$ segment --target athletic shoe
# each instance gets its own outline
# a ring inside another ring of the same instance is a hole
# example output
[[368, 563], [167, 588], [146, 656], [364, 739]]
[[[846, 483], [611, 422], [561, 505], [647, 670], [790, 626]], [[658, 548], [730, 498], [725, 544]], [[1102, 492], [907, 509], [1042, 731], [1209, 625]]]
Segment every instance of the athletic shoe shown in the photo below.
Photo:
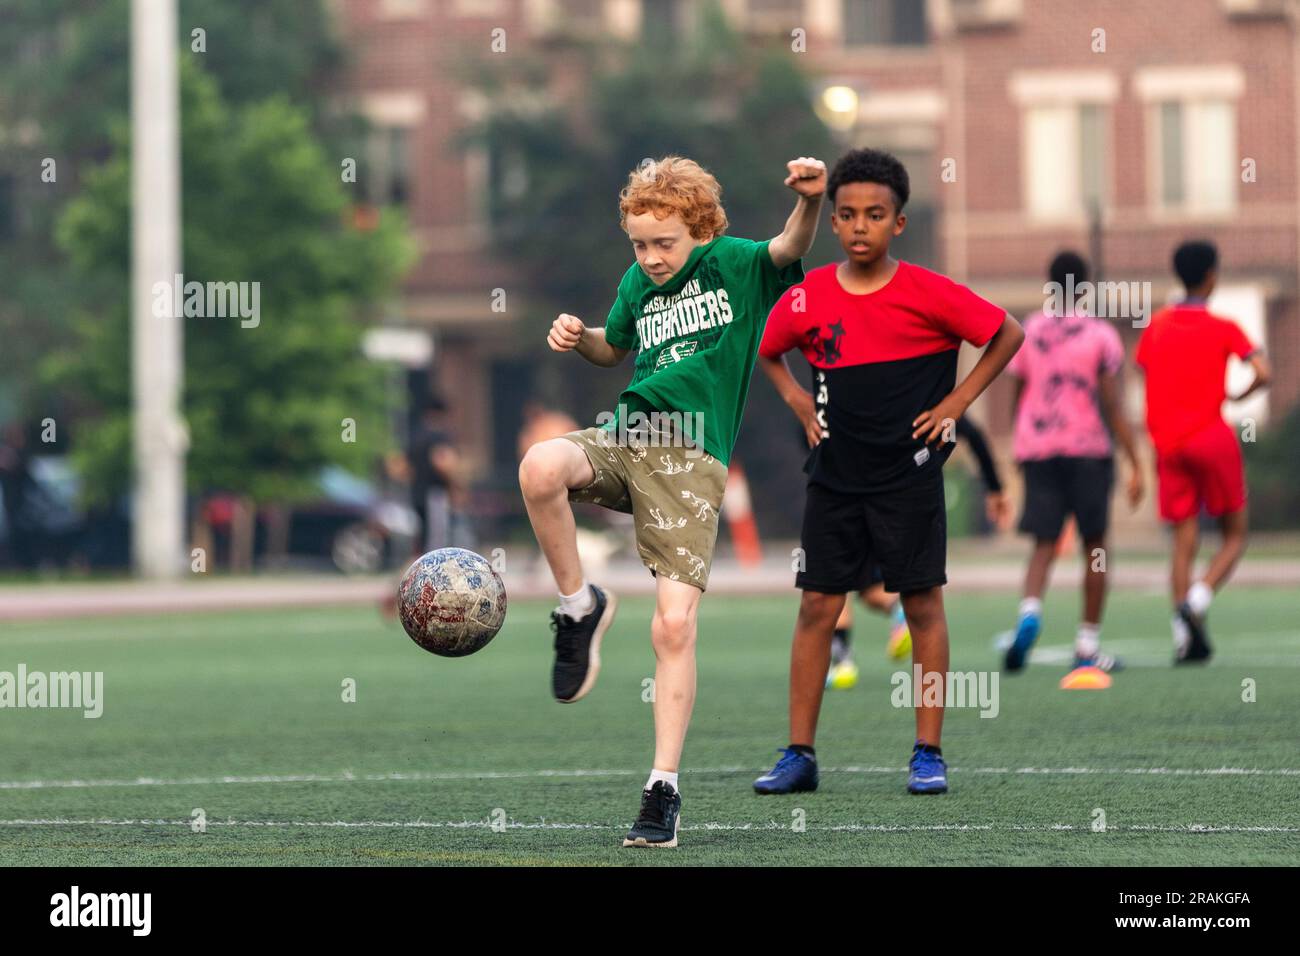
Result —
[[677, 837], [680, 821], [681, 797], [667, 781], [657, 780], [650, 789], [643, 790], [640, 813], [635, 823], [622, 843], [622, 847], [644, 847], [673, 848], [677, 846]]
[[789, 748], [783, 748], [777, 752], [784, 754], [773, 769], [756, 779], [753, 784], [755, 791], [761, 794], [783, 794], [815, 791], [819, 783], [819, 774], [815, 758], [808, 756]]
[[920, 749], [923, 745], [916, 743], [909, 766], [908, 792], [912, 794], [941, 794], [947, 792], [946, 764], [940, 755]]
[[901, 660], [910, 655], [912, 647], [910, 630], [905, 620], [900, 624], [896, 624], [891, 627], [891, 631], [887, 646], [887, 655], [894, 660]]
[[552, 678], [554, 697], [561, 702], [574, 702], [586, 695], [593, 687], [600, 668], [599, 652], [602, 639], [613, 620], [617, 604], [615, 595], [594, 585], [589, 585], [594, 596], [595, 605], [590, 613], [579, 621], [556, 609], [551, 616], [554, 639], [555, 659]]
[[826, 686], [833, 689], [844, 690], [850, 689], [855, 686], [858, 681], [859, 671], [855, 663], [850, 659], [833, 665], [827, 675]]
[[1006, 652], [1004, 660], [1004, 669], [1010, 672], [1016, 672], [1022, 670], [1028, 661], [1029, 653], [1037, 639], [1041, 626], [1041, 620], [1039, 616], [1030, 614], [1021, 618], [1018, 625], [1013, 642]]
[[1086, 657], [1076, 654], [1074, 661], [1073, 668], [1092, 666], [1107, 673], [1114, 673], [1124, 670], [1122, 659], [1103, 653], [1099, 652], [1091, 657]]
[[1203, 663], [1209, 660], [1213, 652], [1209, 639], [1205, 618], [1192, 612], [1185, 601], [1177, 607], [1177, 615], [1187, 629], [1188, 640], [1175, 657], [1174, 664]]

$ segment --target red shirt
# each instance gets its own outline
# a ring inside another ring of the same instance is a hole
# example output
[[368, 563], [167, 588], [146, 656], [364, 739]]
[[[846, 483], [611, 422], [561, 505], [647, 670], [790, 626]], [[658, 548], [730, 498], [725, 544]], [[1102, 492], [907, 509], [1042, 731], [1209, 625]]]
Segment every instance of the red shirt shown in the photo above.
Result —
[[843, 492], [868, 492], [901, 486], [938, 473], [951, 450], [951, 442], [942, 450], [928, 454], [922, 440], [911, 438], [914, 417], [942, 400], [954, 388], [959, 347], [964, 340], [983, 347], [1002, 325], [1007, 313], [950, 278], [901, 260], [888, 284], [869, 294], [850, 294], [838, 283], [836, 263], [810, 271], [803, 283], [786, 290], [770, 313], [759, 351], [765, 358], [776, 358], [797, 346], [814, 368], [813, 392], [824, 436], [804, 467], [812, 481]]
[[1158, 453], [1169, 454], [1206, 427], [1222, 421], [1222, 405], [1226, 397], [1225, 380], [1229, 354], [1245, 360], [1256, 348], [1234, 322], [1211, 314], [1204, 304], [1184, 303], [1162, 309], [1154, 315], [1139, 342], [1134, 361], [1145, 370], [1148, 429]]

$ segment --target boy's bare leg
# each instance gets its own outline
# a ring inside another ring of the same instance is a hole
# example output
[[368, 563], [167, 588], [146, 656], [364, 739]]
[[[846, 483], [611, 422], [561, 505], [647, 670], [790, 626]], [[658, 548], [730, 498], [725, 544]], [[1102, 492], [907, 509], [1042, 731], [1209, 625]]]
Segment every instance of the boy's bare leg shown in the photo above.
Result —
[[845, 603], [846, 594], [829, 594], [803, 590], [792, 646], [790, 681], [790, 743], [813, 748], [815, 735], [830, 659], [831, 642], [835, 623]]
[[[905, 615], [912, 635], [914, 669], [917, 664], [921, 669], [921, 685], [913, 688], [914, 706], [916, 717], [917, 741], [939, 748], [944, 714], [943, 704], [949, 661], [948, 631], [941, 587], [936, 586], [920, 591], [906, 593], [901, 596]], [[920, 706], [924, 699], [922, 692], [932, 672], [939, 675], [939, 707]]]
[[1053, 539], [1037, 539], [1027, 566], [1022, 597], [1041, 599], [1046, 590], [1047, 582], [1055, 560], [1057, 542]]
[[691, 585], [657, 575], [657, 603], [651, 626], [651, 637], [656, 659], [654, 703], [655, 741], [654, 770], [677, 773], [696, 694], [696, 660], [697, 610], [702, 591]]
[[1207, 586], [1216, 592], [1227, 580], [1245, 551], [1247, 538], [1247, 510], [1243, 508], [1238, 511], [1224, 515], [1219, 519], [1223, 537], [1222, 544], [1212, 559], [1203, 579]]
[[1183, 603], [1191, 583], [1191, 571], [1198, 548], [1198, 534], [1197, 519], [1193, 517], [1176, 523], [1173, 529], [1173, 551], [1171, 565], [1171, 580], [1172, 596], [1175, 607]]
[[878, 582], [860, 592], [860, 598], [871, 609], [881, 614], [887, 615], [892, 612], [895, 596], [886, 591], [884, 582]]
[[835, 622], [833, 630], [851, 629], [853, 620], [851, 602], [845, 601], [844, 605]]
[[1085, 576], [1083, 586], [1083, 610], [1082, 619], [1083, 623], [1100, 626], [1106, 594], [1106, 575], [1104, 559], [1100, 564], [1093, 558], [1096, 551], [1101, 550], [1103, 558], [1107, 556], [1104, 537], [1084, 541]]
[[567, 491], [589, 485], [595, 478], [594, 470], [582, 449], [568, 439], [556, 438], [531, 446], [519, 468], [519, 481], [528, 514], [537, 540], [549, 565], [561, 594], [573, 594], [582, 586], [583, 575], [576, 542], [576, 526]]

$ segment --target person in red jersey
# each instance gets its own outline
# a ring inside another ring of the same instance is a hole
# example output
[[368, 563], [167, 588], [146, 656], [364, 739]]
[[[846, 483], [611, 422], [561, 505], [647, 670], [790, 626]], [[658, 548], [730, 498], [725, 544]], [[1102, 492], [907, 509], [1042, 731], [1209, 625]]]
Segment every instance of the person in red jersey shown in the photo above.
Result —
[[[1231, 354], [1253, 365], [1255, 380], [1232, 400], [1241, 400], [1268, 384], [1272, 370], [1266, 358], [1233, 321], [1212, 314], [1206, 306], [1218, 277], [1218, 253], [1212, 242], [1190, 241], [1177, 247], [1172, 264], [1188, 295], [1182, 302], [1156, 312], [1138, 343], [1136, 363], [1146, 375], [1147, 424], [1156, 453], [1160, 517], [1173, 526], [1174, 537], [1171, 574], [1175, 663], [1204, 662], [1212, 655], [1205, 619], [1214, 593], [1225, 584], [1247, 545], [1246, 489], [1241, 450], [1233, 430], [1222, 417], [1227, 363]], [[1190, 577], [1198, 548], [1198, 519], [1202, 508], [1219, 521], [1223, 540], [1202, 577], [1193, 582]]]
[[[793, 640], [790, 685], [790, 742], [777, 766], [754, 782], [755, 791], [766, 794], [814, 790], [819, 782], [813, 743], [831, 651], [834, 627], [849, 592], [862, 589], [874, 565], [879, 567], [885, 590], [899, 593], [912, 640], [914, 666], [923, 675], [913, 693], [917, 735], [909, 768], [908, 792], [934, 794], [947, 791], [946, 766], [942, 757], [943, 688], [949, 665], [948, 630], [942, 590], [946, 580], [946, 515], [942, 469], [956, 442], [956, 422], [1013, 357], [1025, 335], [1010, 314], [945, 276], [889, 256], [890, 241], [904, 231], [910, 186], [907, 171], [893, 155], [859, 148], [839, 159], [828, 181], [832, 228], [845, 254], [844, 261], [823, 266], [781, 295], [769, 316], [759, 352], [759, 364], [810, 434], [807, 492], [801, 537], [803, 565], [795, 580], [802, 594]], [[782, 356], [797, 347], [814, 368], [814, 394], [798, 386]], [[958, 352], [963, 341], [985, 349], [972, 371], [957, 383]], [[940, 689], [937, 704], [919, 685]]]

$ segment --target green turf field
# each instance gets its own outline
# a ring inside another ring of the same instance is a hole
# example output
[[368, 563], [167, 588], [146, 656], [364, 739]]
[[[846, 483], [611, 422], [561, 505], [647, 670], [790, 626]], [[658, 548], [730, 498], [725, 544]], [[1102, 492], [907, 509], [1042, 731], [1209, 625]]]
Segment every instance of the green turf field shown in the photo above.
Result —
[[[911, 797], [903, 791], [913, 714], [892, 707], [882, 619], [860, 614], [855, 636], [864, 677], [855, 690], [829, 694], [817, 747], [824, 779], [817, 794], [758, 798], [749, 783], [786, 741], [785, 681], [794, 594], [756, 599], [706, 596], [701, 613], [699, 696], [684, 765], [681, 847], [675, 851], [623, 850], [617, 844], [634, 816], [651, 755], [651, 711], [641, 683], [653, 674], [646, 599], [626, 599], [606, 644], [604, 671], [593, 695], [569, 707], [549, 699], [549, 605], [516, 602], [497, 641], [475, 657], [448, 661], [427, 655], [371, 609], [257, 612], [0, 625], [0, 669], [104, 671], [105, 713], [97, 721], [63, 710], [0, 710], [0, 864], [1163, 864], [1300, 863], [1300, 636], [1295, 597], [1284, 590], [1231, 590], [1217, 601], [1210, 620], [1219, 655], [1209, 668], [1173, 670], [1164, 601], [1160, 596], [1123, 593], [1113, 596], [1104, 644], [1134, 664], [1105, 692], [1058, 691], [1076, 606], [1073, 593], [1048, 600], [1043, 663], [1000, 683], [1000, 715], [982, 720], [975, 710], [949, 711], [944, 742], [952, 790], [946, 797]], [[954, 671], [997, 668], [991, 635], [1007, 627], [1016, 601], [1006, 596], [949, 594]], [[344, 678], [356, 680], [356, 703], [341, 700]], [[204, 810], [207, 832], [191, 832], [194, 809]], [[1246, 677], [1256, 681], [1256, 702], [1241, 700]], [[1093, 832], [1095, 809], [1105, 810], [1106, 832]]]

